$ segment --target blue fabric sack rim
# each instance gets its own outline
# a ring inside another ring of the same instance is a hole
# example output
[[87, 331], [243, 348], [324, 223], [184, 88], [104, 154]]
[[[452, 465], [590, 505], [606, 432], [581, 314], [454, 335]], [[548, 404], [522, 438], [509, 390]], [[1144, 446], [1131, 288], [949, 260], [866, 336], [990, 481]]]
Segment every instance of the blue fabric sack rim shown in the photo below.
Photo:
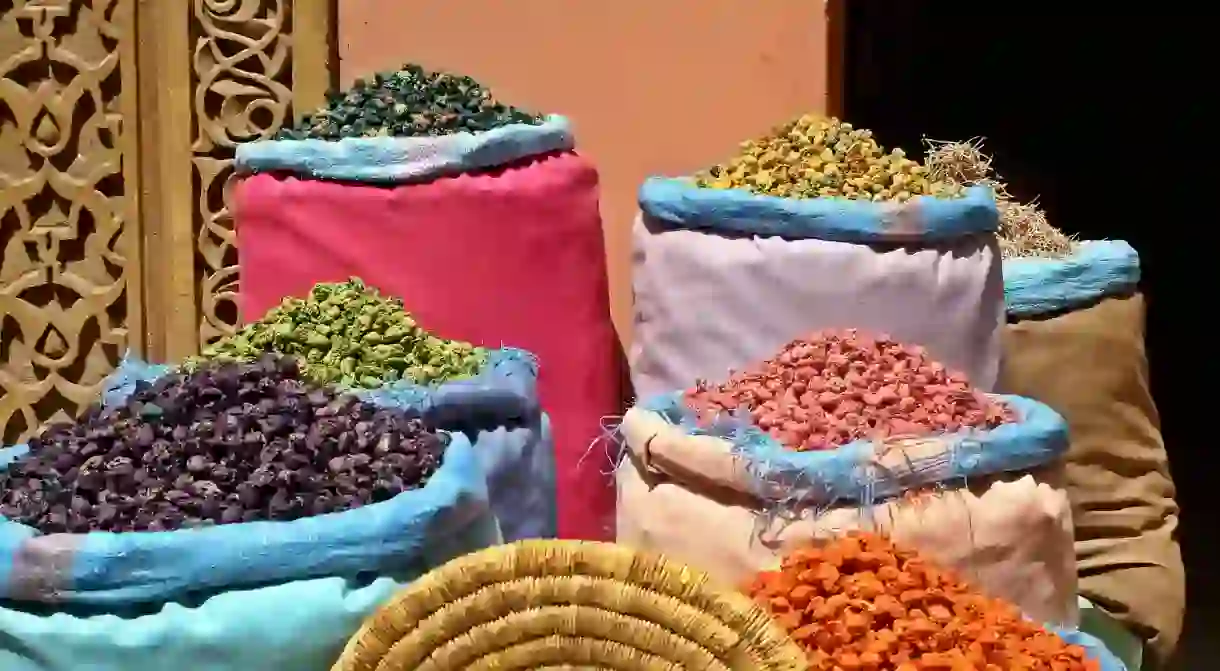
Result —
[[927, 437], [945, 442], [948, 448], [937, 456], [910, 460], [902, 472], [880, 470], [875, 463], [876, 445], [870, 441], [855, 441], [834, 450], [815, 452], [792, 452], [743, 417], [721, 417], [706, 428], [695, 425], [693, 413], [683, 404], [680, 393], [659, 395], [644, 404], [645, 409], [652, 410], [690, 435], [712, 435], [732, 443], [734, 453], [743, 459], [758, 488], [755, 494], [765, 501], [782, 505], [812, 502], [823, 505], [846, 501], [867, 504], [899, 495], [912, 488], [980, 476], [1033, 469], [1046, 464], [1064, 455], [1069, 447], [1066, 420], [1049, 406], [1025, 397], [988, 394], [991, 398], [1009, 403], [1021, 420], [986, 431], [973, 430]]
[[515, 420], [535, 415], [541, 411], [537, 396], [538, 358], [526, 350], [509, 347], [491, 350], [485, 366], [475, 376], [445, 381], [438, 384], [422, 385], [408, 381], [397, 381], [376, 389], [351, 389], [355, 395], [379, 404], [418, 409], [425, 413], [444, 413], [452, 409], [462, 408], [464, 412], [481, 412], [507, 420]]
[[[51, 600], [97, 605], [168, 601], [191, 592], [240, 587], [282, 581], [389, 570], [428, 550], [420, 547], [424, 533], [412, 533], [407, 527], [439, 515], [445, 507], [461, 507], [471, 496], [488, 498], [484, 480], [463, 475], [481, 471], [473, 445], [462, 433], [438, 432], [449, 439], [441, 465], [422, 488], [404, 492], [388, 500], [349, 510], [287, 521], [260, 521], [160, 532], [93, 532], [85, 534], [42, 534], [31, 527], [0, 517], [0, 557], [19, 557], [27, 539], [71, 538], [67, 583]], [[179, 582], [170, 582], [157, 575], [153, 581], [141, 581], [139, 568], [144, 561], [156, 564], [165, 558], [153, 554], [171, 555], [184, 562], [198, 561], [205, 565], [196, 570], [182, 565]], [[14, 595], [13, 561], [0, 562], [0, 595], [22, 601], [21, 595]], [[273, 553], [281, 559], [269, 570], [264, 562], [260, 570], [245, 573], [235, 568], [248, 565], [251, 559]], [[0, 463], [5, 466], [29, 448], [25, 444], [0, 450]], [[477, 519], [450, 519], [446, 533], [454, 533], [481, 520]], [[95, 585], [90, 589], [78, 590], [82, 577]], [[223, 583], [203, 578], [225, 576]], [[397, 544], [403, 546], [392, 552], [387, 547]], [[310, 550], [328, 549], [324, 556]]]
[[1071, 255], [1063, 258], [1026, 258], [1006, 259], [1003, 264], [1006, 309], [1008, 314], [1015, 317], [1035, 316], [1068, 310], [1086, 305], [1108, 296], [1130, 293], [1137, 288], [1141, 274], [1139, 255], [1131, 245], [1122, 240], [1096, 240], [1081, 243]]
[[695, 186], [689, 179], [654, 177], [646, 180], [639, 189], [638, 199], [642, 212], [662, 230], [688, 230], [731, 235], [775, 236], [787, 239], [812, 239], [858, 243], [889, 243], [946, 240], [981, 234], [990, 234], [998, 230], [999, 214], [992, 191], [983, 187], [971, 187], [959, 198], [916, 197], [902, 203], [843, 198], [796, 199], [757, 194], [741, 189], [714, 189]]
[[381, 184], [406, 184], [430, 181], [440, 177], [493, 168], [532, 156], [575, 149], [575, 141], [569, 120], [561, 115], [547, 115], [541, 124], [510, 124], [479, 133], [463, 132], [440, 136], [418, 137], [365, 137], [334, 140], [263, 140], [239, 144], [236, 149], [234, 165], [236, 173], [286, 172], [310, 178]]

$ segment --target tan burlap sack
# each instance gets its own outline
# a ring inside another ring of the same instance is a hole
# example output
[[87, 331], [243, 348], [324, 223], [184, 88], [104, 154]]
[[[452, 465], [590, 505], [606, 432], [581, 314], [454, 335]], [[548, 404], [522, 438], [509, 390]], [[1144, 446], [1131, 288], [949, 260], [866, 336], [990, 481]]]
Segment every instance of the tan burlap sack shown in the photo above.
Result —
[[1144, 345], [1145, 308], [1142, 296], [1108, 297], [1093, 305], [1050, 317], [1023, 320], [1007, 326], [1000, 384], [1003, 391], [1036, 399], [1056, 409], [1069, 422], [1071, 441], [1065, 480], [1073, 507], [1081, 593], [1147, 640], [1153, 665], [1166, 660], [1181, 632], [1185, 598], [1184, 570], [1177, 540], [1178, 510], [1155, 405], [1150, 394]]
[[[1036, 620], [1075, 627], [1078, 617], [1070, 508], [1065, 493], [1048, 478], [1028, 474], [997, 478], [965, 488], [950, 489], [920, 500], [888, 503], [871, 508], [871, 521], [858, 506], [847, 505], [789, 520], [767, 515], [742, 460], [732, 455], [730, 443], [717, 437], [688, 435], [655, 413], [634, 407], [624, 418], [620, 429], [628, 450], [618, 469], [618, 543], [660, 551], [705, 570], [723, 580], [737, 585], [755, 571], [771, 567], [789, 549], [845, 530], [870, 526], [920, 550], [968, 577], [990, 593], [1013, 600]], [[898, 467], [908, 457], [896, 452], [879, 458], [880, 465]], [[922, 441], [925, 450], [944, 449], [937, 441]]]

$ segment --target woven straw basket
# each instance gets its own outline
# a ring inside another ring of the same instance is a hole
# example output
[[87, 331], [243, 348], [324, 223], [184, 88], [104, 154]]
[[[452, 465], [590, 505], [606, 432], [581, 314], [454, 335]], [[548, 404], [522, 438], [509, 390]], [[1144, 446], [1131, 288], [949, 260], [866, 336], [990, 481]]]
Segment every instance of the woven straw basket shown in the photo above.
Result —
[[590, 669], [719, 671], [799, 671], [807, 668], [802, 651], [746, 596], [714, 587], [707, 574], [649, 553], [642, 553], [608, 543], [550, 540], [532, 540], [488, 549], [456, 559], [420, 578], [372, 615], [350, 641], [332, 671], [427, 671], [547, 669]]

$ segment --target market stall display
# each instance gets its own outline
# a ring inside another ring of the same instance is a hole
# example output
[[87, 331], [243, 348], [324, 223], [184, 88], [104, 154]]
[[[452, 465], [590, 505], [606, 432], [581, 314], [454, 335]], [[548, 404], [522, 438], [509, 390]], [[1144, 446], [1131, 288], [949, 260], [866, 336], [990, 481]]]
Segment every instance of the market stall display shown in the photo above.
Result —
[[325, 670], [362, 618], [399, 586], [452, 557], [501, 542], [478, 455], [464, 435], [430, 432], [418, 418], [310, 383], [292, 360], [268, 355], [250, 363], [216, 363], [134, 384], [129, 393], [110, 396], [119, 404], [90, 408], [75, 424], [50, 427], [28, 445], [0, 450], [0, 628], [12, 644], [0, 647], [0, 668], [13, 671], [75, 671], [86, 668], [140, 671], [175, 668], [317, 671]]
[[735, 581], [775, 560], [777, 556], [829, 531], [875, 527], [976, 578], [981, 586], [1016, 603], [1039, 621], [1076, 625], [1076, 571], [1067, 496], [1055, 483], [1060, 459], [1067, 448], [1067, 426], [1054, 410], [1028, 398], [982, 394], [960, 373], [949, 372], [923, 348], [851, 329], [817, 333], [795, 340], [770, 359], [737, 372], [720, 384], [700, 383], [684, 392], [662, 394], [642, 401], [625, 415], [620, 430], [627, 449], [619, 468], [618, 543], [653, 549], [702, 567], [721, 580]]
[[746, 591], [773, 616], [807, 652], [810, 671], [853, 669], [877, 671], [911, 671], [965, 669], [1085, 671], [1124, 671], [1124, 666], [1093, 638], [1072, 630], [1054, 631], [1028, 619], [1012, 603], [985, 595], [971, 585], [913, 551], [872, 533], [852, 533], [795, 550], [783, 558], [779, 568], [759, 572], [748, 583]]
[[744, 596], [714, 583], [704, 572], [660, 556], [606, 543], [571, 541], [526, 541], [477, 552], [451, 561], [402, 590], [364, 623], [331, 671], [447, 671], [454, 669], [614, 668], [619, 669], [705, 669], [713, 671], [801, 671], [806, 668], [804, 656], [763, 611]]
[[[408, 410], [433, 427], [463, 432], [472, 441], [487, 476], [492, 506], [506, 539], [552, 537], [556, 535], [555, 462], [549, 417], [540, 410], [536, 392], [537, 362], [530, 353], [510, 348], [488, 350], [438, 337], [421, 327], [398, 299], [386, 298], [354, 277], [345, 282], [316, 284], [303, 298], [289, 297], [261, 319], [247, 324], [236, 333], [204, 348], [202, 355], [183, 362], [187, 370], [207, 361], [249, 361], [269, 352], [294, 356], [304, 377], [316, 383], [333, 383], [378, 406]], [[154, 380], [172, 369], [128, 357], [113, 376], [111, 397], [128, 393], [136, 382]]]
[[633, 230], [634, 338], [629, 358], [634, 389], [642, 398], [681, 387], [698, 378], [713, 378], [774, 351], [796, 333], [847, 325], [890, 333], [905, 341], [923, 343], [935, 356], [969, 375], [979, 388], [991, 391], [998, 373], [1004, 309], [1000, 257], [995, 236], [998, 212], [988, 188], [957, 188], [930, 180], [924, 168], [897, 152], [884, 153], [868, 133], [836, 120], [807, 114], [776, 129], [764, 139], [745, 143], [739, 157], [687, 179], [652, 178], [640, 188], [640, 213]]
[[1138, 288], [1140, 265], [1138, 253], [1122, 240], [1075, 241], [1050, 225], [1036, 204], [1022, 203], [1009, 196], [978, 141], [931, 144], [927, 163], [939, 178], [964, 185], [985, 184], [999, 194], [1001, 245], [1004, 251], [1005, 294], [1008, 316], [1000, 389], [1048, 403], [1064, 415], [1070, 428], [1071, 444], [1067, 457], [1066, 484], [1073, 506], [1082, 594], [1109, 612], [1146, 642], [1154, 664], [1166, 660], [1180, 637], [1185, 600], [1184, 569], [1177, 541], [1178, 509], [1156, 407], [1150, 391], [1144, 342], [1145, 304]]
[[596, 459], [580, 459], [602, 432], [601, 418], [621, 413], [620, 356], [610, 316], [603, 236], [598, 206], [598, 175], [590, 163], [572, 151], [576, 141], [565, 118], [542, 116], [505, 106], [470, 78], [411, 67], [357, 83], [277, 139], [239, 146], [235, 166], [245, 176], [234, 193], [242, 279], [241, 306], [245, 319], [257, 318], [288, 296], [301, 295], [316, 283], [358, 275], [388, 294], [403, 299], [419, 322], [438, 332], [492, 349], [509, 342], [536, 354], [546, 367], [537, 391], [555, 426], [560, 534], [568, 537], [607, 538], [613, 521], [613, 488]]

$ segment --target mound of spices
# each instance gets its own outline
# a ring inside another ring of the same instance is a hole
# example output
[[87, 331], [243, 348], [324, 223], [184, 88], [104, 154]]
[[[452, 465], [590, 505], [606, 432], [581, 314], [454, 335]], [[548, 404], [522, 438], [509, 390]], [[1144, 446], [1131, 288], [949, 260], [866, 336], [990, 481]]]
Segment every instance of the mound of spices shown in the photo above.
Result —
[[727, 162], [696, 174], [695, 181], [700, 187], [726, 189], [744, 189], [760, 194], [791, 198], [843, 197], [879, 201], [904, 201], [914, 196], [929, 195], [949, 197], [960, 194], [962, 190], [957, 184], [932, 179], [925, 168], [905, 155], [901, 148], [886, 152], [873, 137], [871, 131], [856, 128], [835, 118], [816, 115], [804, 115], [776, 128], [763, 138], [742, 143], [739, 154]]
[[448, 135], [461, 132], [481, 132], [512, 124], [538, 125], [543, 116], [502, 103], [485, 87], [470, 77], [437, 71], [432, 73], [417, 65], [407, 64], [397, 72], [376, 74], [371, 80], [357, 79], [348, 90], [328, 92], [325, 106], [302, 118], [296, 123], [279, 131], [277, 140], [323, 139], [336, 140], [345, 138], [386, 136], [403, 137]]
[[1022, 202], [1008, 191], [1007, 186], [993, 168], [991, 158], [984, 153], [982, 139], [975, 139], [965, 142], [947, 142], [924, 139], [928, 149], [925, 164], [934, 180], [964, 186], [983, 186], [991, 189], [995, 195], [999, 217], [998, 237], [1003, 258], [1041, 257], [1046, 258], [1061, 258], [1072, 254], [1076, 248], [1076, 241], [1050, 224], [1045, 213], [1036, 201]]
[[941, 570], [912, 551], [873, 534], [856, 532], [818, 547], [804, 548], [784, 558], [780, 570], [760, 572], [744, 590], [771, 613], [775, 618], [807, 652], [811, 671], [1100, 671], [1100, 663], [1087, 657], [1083, 648], [1065, 643], [1059, 636], [1026, 619], [1013, 604], [985, 596], [947, 571]]
[[746, 371], [735, 373], [722, 385], [699, 384], [684, 393], [685, 403], [706, 422], [722, 413], [748, 413], [753, 423], [793, 451], [831, 450], [855, 440], [881, 440], [891, 437], [917, 437], [969, 429], [990, 429], [1017, 419], [1010, 408], [971, 388], [965, 375], [951, 371], [931, 358], [924, 347], [904, 345], [885, 335], [873, 337], [854, 329], [821, 331], [789, 343], [774, 357]]
[[[373, 388], [398, 380], [429, 384], [476, 375], [487, 360], [487, 351], [465, 342], [444, 340], [428, 333], [419, 327], [398, 299], [383, 297], [356, 277], [344, 283], [316, 284], [306, 298], [288, 298], [258, 321], [250, 323], [235, 334], [206, 347], [202, 354], [204, 359], [252, 360], [267, 352], [298, 356], [304, 374], [314, 382]], [[187, 365], [197, 365], [197, 358]]]
[[292, 358], [267, 355], [252, 363], [212, 363], [189, 374], [170, 374], [151, 384], [141, 383], [125, 405], [109, 409], [94, 405], [77, 422], [54, 425], [29, 442], [30, 451], [0, 472], [0, 515], [47, 533], [69, 532], [166, 530], [262, 520], [286, 520], [346, 510], [385, 500], [423, 486], [440, 465], [447, 441], [398, 409], [379, 408], [329, 388], [306, 383]]

